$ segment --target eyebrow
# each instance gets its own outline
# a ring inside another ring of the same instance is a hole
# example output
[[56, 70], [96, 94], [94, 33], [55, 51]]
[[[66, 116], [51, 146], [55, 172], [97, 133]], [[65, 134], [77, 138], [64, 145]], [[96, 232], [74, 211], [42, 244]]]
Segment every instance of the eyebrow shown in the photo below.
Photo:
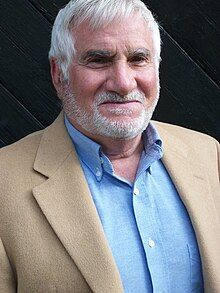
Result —
[[112, 58], [117, 54], [111, 54], [113, 53], [107, 50], [90, 50], [82, 54], [82, 56], [80, 56], [80, 61], [82, 62], [87, 60], [91, 58]]
[[144, 48], [139, 48], [133, 51], [131, 49], [129, 52], [129, 56], [135, 55], [150, 56], [151, 56], [151, 51], [149, 49], [142, 47]]
[[[117, 52], [113, 54], [111, 51], [107, 50], [89, 50], [82, 54], [79, 59], [80, 62], [85, 62], [93, 58], [105, 58], [111, 60], [117, 55]], [[128, 58], [131, 58], [132, 56], [139, 55], [147, 57], [147, 56], [151, 56], [151, 51], [146, 48], [142, 47], [144, 48], [138, 48], [134, 50], [130, 49], [128, 52]]]

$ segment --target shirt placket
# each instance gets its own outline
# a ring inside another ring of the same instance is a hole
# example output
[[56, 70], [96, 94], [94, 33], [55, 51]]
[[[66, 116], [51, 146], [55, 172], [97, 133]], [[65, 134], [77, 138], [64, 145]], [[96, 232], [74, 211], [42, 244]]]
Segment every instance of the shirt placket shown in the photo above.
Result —
[[146, 265], [150, 273], [153, 287], [153, 292], [161, 293], [165, 293], [169, 292], [168, 272], [167, 268], [165, 250], [164, 252], [161, 232], [159, 226], [158, 220], [155, 213], [156, 207], [153, 199], [151, 195], [147, 192], [144, 182], [146, 180], [145, 176], [151, 176], [147, 170], [139, 176], [135, 182], [133, 188], [133, 205], [135, 217], [145, 253], [147, 261]]

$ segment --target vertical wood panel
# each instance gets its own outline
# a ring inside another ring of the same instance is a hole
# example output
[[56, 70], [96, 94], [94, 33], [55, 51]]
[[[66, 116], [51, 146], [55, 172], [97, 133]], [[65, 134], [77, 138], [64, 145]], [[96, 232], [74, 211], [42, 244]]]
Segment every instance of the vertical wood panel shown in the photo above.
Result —
[[220, 77], [220, 65], [219, 59], [220, 37], [220, 1], [204, 0], [193, 0], [195, 1], [187, 0], [183, 1], [169, 0], [170, 1], [163, 0], [159, 1], [150, 0], [145, 1], [152, 10], [158, 17], [159, 21], [165, 29], [172, 37], [204, 71], [216, 83], [220, 86], [219, 75]]
[[15, 141], [19, 139], [28, 134], [43, 128], [43, 125], [33, 117], [33, 115], [25, 109], [23, 105], [18, 102], [15, 97], [13, 97], [1, 84], [0, 86], [1, 107], [0, 124], [0, 140], [6, 144], [9, 144], [11, 141]]
[[161, 82], [161, 95], [157, 109], [154, 117], [158, 120], [164, 121], [207, 133], [219, 139], [220, 137], [220, 125], [219, 121], [220, 105], [220, 89], [193, 60], [189, 58], [188, 54], [176, 43], [164, 32], [162, 35], [163, 43], [162, 60], [160, 72]]

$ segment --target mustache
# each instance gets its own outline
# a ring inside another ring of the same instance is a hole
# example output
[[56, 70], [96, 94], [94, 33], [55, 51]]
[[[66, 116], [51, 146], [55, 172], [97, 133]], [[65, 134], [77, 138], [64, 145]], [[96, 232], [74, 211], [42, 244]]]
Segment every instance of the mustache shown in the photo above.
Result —
[[123, 96], [113, 92], [103, 92], [96, 96], [95, 101], [96, 105], [99, 105], [106, 102], [122, 102], [137, 101], [143, 103], [144, 103], [145, 99], [145, 95], [141, 92], [137, 90], [135, 90], [127, 95]]

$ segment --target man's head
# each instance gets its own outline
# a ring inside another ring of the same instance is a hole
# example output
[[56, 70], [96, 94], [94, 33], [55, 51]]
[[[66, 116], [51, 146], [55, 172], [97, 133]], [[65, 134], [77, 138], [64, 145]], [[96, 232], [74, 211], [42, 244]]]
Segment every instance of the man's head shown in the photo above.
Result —
[[87, 135], [96, 135], [121, 139], [128, 139], [136, 136], [142, 132], [149, 122], [159, 96], [159, 80], [158, 73], [160, 53], [160, 39], [158, 26], [151, 13], [141, 1], [137, 0], [76, 0], [71, 2], [58, 14], [53, 28], [51, 49], [49, 54], [51, 62], [51, 70], [53, 81], [59, 96], [63, 103], [66, 114], [75, 127]]

